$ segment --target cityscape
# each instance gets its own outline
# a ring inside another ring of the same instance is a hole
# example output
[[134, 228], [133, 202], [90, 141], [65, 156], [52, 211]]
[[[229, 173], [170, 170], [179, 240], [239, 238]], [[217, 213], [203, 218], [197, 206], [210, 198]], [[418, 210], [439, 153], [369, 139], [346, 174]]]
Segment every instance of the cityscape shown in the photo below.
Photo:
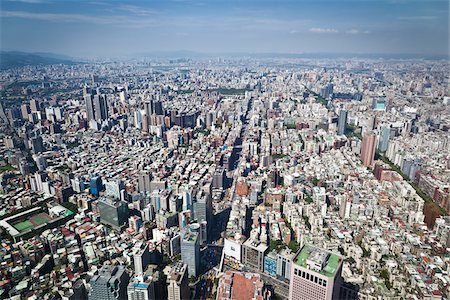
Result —
[[[339, 18], [333, 0], [317, 1], [326, 7], [320, 20], [332, 20], [338, 25], [321, 27], [302, 20], [303, 13], [318, 12], [317, 3], [281, 1], [280, 7], [271, 1], [251, 1], [215, 3], [186, 0], [145, 2], [27, 1], [1, 1], [0, 105], [0, 299], [72, 300], [231, 299], [266, 299], [313, 300], [450, 299], [450, 81], [448, 1], [352, 1], [342, 1], [343, 16], [358, 12], [351, 26]], [[400, 46], [373, 48], [366, 39], [376, 40], [377, 27], [389, 10], [394, 14], [404, 9], [404, 14], [388, 25]], [[67, 28], [83, 26], [92, 24], [92, 31], [86, 33], [86, 43], [73, 40], [77, 34]], [[299, 27], [276, 39], [276, 31], [288, 23]], [[405, 37], [403, 31], [424, 25], [424, 30]], [[339, 44], [341, 39], [348, 39], [346, 44], [319, 51], [325, 44]], [[110, 45], [109, 35], [118, 31], [121, 35]], [[446, 16], [431, 16], [434, 10], [445, 10]], [[274, 19], [259, 19], [272, 9]], [[253, 18], [240, 19], [242, 10]], [[187, 35], [172, 33], [173, 26]], [[239, 45], [233, 39], [246, 39]], [[268, 35], [259, 39], [260, 30]], [[221, 38], [208, 36], [220, 32]], [[350, 29], [359, 25], [368, 29]]]

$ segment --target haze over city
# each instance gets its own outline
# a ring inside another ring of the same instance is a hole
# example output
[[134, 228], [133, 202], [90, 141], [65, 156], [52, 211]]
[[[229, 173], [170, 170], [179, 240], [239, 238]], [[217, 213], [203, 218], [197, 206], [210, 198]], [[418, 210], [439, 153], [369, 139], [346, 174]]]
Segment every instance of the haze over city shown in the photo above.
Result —
[[449, 50], [449, 6], [447, 0], [407, 0], [346, 0], [342, 1], [326, 0], [239, 1], [235, 0], [217, 1], [172, 0], [164, 1], [63, 1], [41, 0], [6, 0], [1, 2], [1, 49], [31, 52], [49, 52], [77, 57], [132, 56], [157, 52], [185, 50], [206, 53], [362, 53], [437, 55], [447, 57]]
[[450, 299], [450, 107], [449, 0], [361, 0], [197, 1], [189, 0], [125, 1], [1, 0], [0, 17], [0, 299], [81, 300], [351, 300]]

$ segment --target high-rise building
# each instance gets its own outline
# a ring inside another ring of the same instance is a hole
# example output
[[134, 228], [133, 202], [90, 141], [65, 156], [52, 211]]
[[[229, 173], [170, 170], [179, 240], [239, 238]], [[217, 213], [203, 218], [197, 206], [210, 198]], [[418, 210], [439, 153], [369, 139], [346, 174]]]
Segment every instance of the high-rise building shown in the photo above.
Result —
[[40, 111], [40, 103], [39, 101], [35, 99], [31, 99], [30, 102], [30, 106], [31, 112], [36, 112]]
[[91, 94], [86, 94], [84, 97], [86, 105], [87, 119], [88, 121], [95, 120], [94, 108], [93, 97]]
[[343, 109], [339, 111], [338, 128], [338, 132], [337, 130], [338, 135], [344, 135], [347, 123], [347, 110]]
[[126, 271], [124, 266], [103, 265], [96, 275], [94, 275], [90, 281], [91, 290], [88, 296], [88, 300], [96, 300], [100, 299], [104, 300], [127, 299], [127, 287], [129, 279], [129, 275]]
[[259, 271], [263, 271], [264, 265], [264, 257], [269, 247], [265, 243], [249, 238], [243, 245], [243, 262], [253, 268]]
[[94, 113], [95, 119], [96, 121], [105, 120], [108, 118], [108, 107], [107, 102], [106, 95], [94, 95], [93, 104], [94, 102]]
[[86, 105], [87, 119], [89, 121], [99, 121], [106, 120], [108, 117], [108, 107], [106, 95], [102, 95], [98, 94], [94, 95], [90, 94], [88, 94], [84, 96], [84, 97]]
[[381, 132], [381, 135], [378, 147], [378, 149], [382, 152], [388, 151], [387, 150], [389, 143], [391, 131], [389, 127], [386, 126], [385, 128], [384, 126]]
[[151, 183], [152, 177], [151, 172], [143, 172], [139, 175], [138, 180], [138, 188], [139, 192], [151, 192]]
[[134, 270], [136, 275], [140, 275], [144, 273], [146, 269], [146, 268], [150, 262], [150, 257], [149, 246], [150, 245], [146, 244], [141, 246], [137, 252], [135, 253], [133, 258], [134, 262]]
[[33, 153], [35, 153], [35, 154], [43, 152], [45, 149], [44, 150], [43, 140], [41, 136], [36, 136], [31, 139], [31, 144]]
[[326, 99], [330, 97], [333, 94], [334, 86], [332, 83], [328, 83], [327, 85], [320, 90], [320, 96]]
[[369, 167], [373, 166], [374, 159], [376, 147], [376, 135], [372, 132], [368, 132], [364, 134], [362, 142], [361, 151], [361, 160], [365, 166]]
[[276, 274], [281, 277], [288, 279], [292, 278], [291, 277], [291, 273], [290, 273], [293, 260], [295, 256], [295, 253], [291, 252], [288, 248], [286, 248], [282, 250], [277, 254], [277, 267]]
[[219, 189], [224, 187], [225, 173], [225, 169], [222, 167], [218, 167], [215, 171], [213, 177], [213, 188]]
[[164, 114], [162, 102], [160, 101], [153, 101], [153, 113], [157, 115], [162, 115]]
[[128, 285], [127, 290], [128, 300], [151, 300], [155, 299], [155, 288], [152, 276], [146, 277], [148, 276], [138, 275], [133, 278]]
[[340, 255], [309, 245], [305, 245], [294, 259], [291, 268], [291, 276], [289, 292], [289, 300], [308, 300], [313, 299], [318, 300], [322, 300], [340, 299], [339, 294], [342, 282], [341, 274], [342, 268], [342, 263], [343, 259]]
[[200, 241], [199, 232], [192, 230], [188, 227], [182, 235], [181, 244], [181, 251], [182, 261], [188, 265], [188, 272], [189, 276], [197, 276], [198, 274], [200, 263]]
[[96, 176], [91, 178], [89, 188], [90, 186], [90, 193], [95, 196], [98, 196], [101, 190], [102, 192], [103, 188], [103, 184], [100, 176]]
[[27, 120], [30, 118], [28, 116], [31, 112], [29, 105], [25, 104], [22, 104], [21, 107], [21, 113], [22, 119]]
[[188, 265], [180, 262], [173, 266], [167, 278], [168, 288], [167, 286], [168, 292], [168, 300], [188, 300], [190, 297], [190, 291], [188, 283]]
[[119, 230], [125, 225], [127, 221], [129, 216], [128, 203], [124, 201], [112, 199], [105, 197], [100, 197], [97, 204], [100, 215], [100, 221], [105, 224], [112, 226], [114, 229]]

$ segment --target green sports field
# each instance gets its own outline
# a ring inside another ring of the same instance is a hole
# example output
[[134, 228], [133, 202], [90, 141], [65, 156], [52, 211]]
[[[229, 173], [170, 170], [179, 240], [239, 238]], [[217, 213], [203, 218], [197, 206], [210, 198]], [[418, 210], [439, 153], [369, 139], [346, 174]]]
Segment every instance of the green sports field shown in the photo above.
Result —
[[37, 227], [41, 225], [45, 224], [51, 221], [51, 217], [46, 213], [41, 212], [37, 214], [30, 217], [26, 220], [24, 220], [13, 225], [13, 227], [19, 231], [19, 232], [23, 232]]
[[20, 222], [13, 225], [13, 227], [19, 231], [20, 232], [26, 231], [34, 227], [32, 223], [28, 220], [27, 220]]

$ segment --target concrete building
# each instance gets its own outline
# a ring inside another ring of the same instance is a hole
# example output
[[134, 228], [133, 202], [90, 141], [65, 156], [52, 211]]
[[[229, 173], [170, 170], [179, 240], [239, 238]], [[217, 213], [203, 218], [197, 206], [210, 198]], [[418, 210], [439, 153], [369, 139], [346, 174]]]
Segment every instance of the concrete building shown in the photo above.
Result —
[[291, 268], [291, 276], [289, 292], [289, 300], [308, 300], [312, 299], [323, 300], [339, 299], [339, 293], [342, 280], [341, 278], [342, 264], [343, 260], [341, 256], [319, 248], [309, 245], [305, 245], [294, 259]]
[[124, 266], [119, 266], [103, 265], [96, 275], [94, 275], [90, 281], [91, 290], [88, 296], [88, 300], [96, 300], [100, 299], [105, 300], [126, 299], [128, 280], [129, 282], [129, 276], [126, 271]]
[[341, 109], [339, 113], [338, 125], [338, 129], [337, 131], [338, 135], [344, 135], [347, 123], [347, 117], [348, 111], [344, 109]]
[[132, 279], [128, 285], [127, 290], [128, 300], [150, 300], [155, 299], [155, 295], [154, 284], [151, 277], [136, 276]]
[[199, 233], [189, 228], [182, 234], [181, 245], [181, 251], [182, 261], [188, 265], [188, 272], [189, 276], [197, 276], [199, 271], [200, 263], [200, 240]]
[[168, 292], [168, 300], [188, 300], [190, 297], [190, 291], [188, 283], [188, 274], [187, 270], [188, 268], [187, 264], [184, 264], [180, 262], [173, 266], [167, 278], [168, 288], [167, 286]]
[[277, 267], [276, 274], [281, 277], [288, 279], [292, 278], [291, 277], [291, 267], [293, 260], [295, 256], [295, 253], [291, 252], [290, 249], [286, 249], [281, 250], [277, 255]]
[[119, 230], [125, 225], [127, 221], [129, 216], [128, 203], [124, 201], [110, 199], [105, 197], [101, 197], [98, 201], [98, 208], [100, 215], [100, 219], [102, 223], [112, 226], [114, 229]]
[[268, 246], [264, 243], [250, 239], [248, 239], [243, 245], [243, 262], [250, 267], [256, 270], [263, 271], [264, 267], [264, 257], [267, 250]]
[[369, 132], [365, 134], [364, 134], [362, 142], [361, 151], [361, 162], [362, 160], [364, 166], [370, 167], [373, 166], [374, 159], [376, 146], [376, 136], [373, 132]]

